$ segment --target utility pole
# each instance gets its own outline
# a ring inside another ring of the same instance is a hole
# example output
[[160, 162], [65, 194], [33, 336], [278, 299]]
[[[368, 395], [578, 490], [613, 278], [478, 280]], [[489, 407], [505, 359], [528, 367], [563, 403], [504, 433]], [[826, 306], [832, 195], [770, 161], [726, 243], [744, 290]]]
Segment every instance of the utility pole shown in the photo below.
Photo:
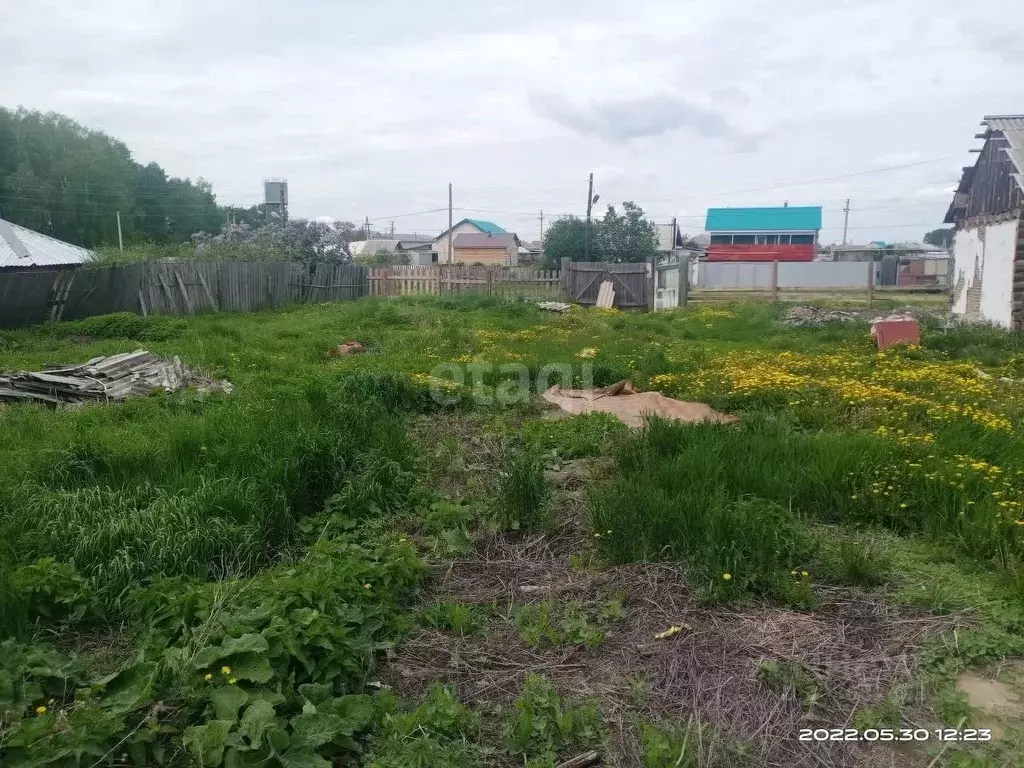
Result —
[[543, 266], [544, 260], [544, 216], [543, 211], [541, 208], [539, 211], [540, 227], [540, 260]]
[[394, 237], [394, 223], [393, 220], [390, 224], [390, 228], [389, 239], [393, 239]]
[[368, 217], [365, 217], [365, 222], [366, 240], [370, 240], [370, 221]]
[[593, 173], [589, 173], [589, 177], [587, 207], [585, 239], [585, 250], [584, 261], [589, 261], [589, 250], [591, 226], [591, 220], [593, 197]]
[[123, 242], [121, 222], [120, 216], [120, 212], [118, 210], [116, 213], [118, 234], [119, 246], [119, 250], [123, 253]]
[[844, 247], [847, 243], [847, 235], [849, 218], [850, 208], [850, 199], [848, 198], [845, 205], [844, 212], [844, 225], [842, 245], [843, 243]]
[[453, 240], [453, 190], [452, 183], [448, 183], [448, 241], [448, 263], [454, 263]]

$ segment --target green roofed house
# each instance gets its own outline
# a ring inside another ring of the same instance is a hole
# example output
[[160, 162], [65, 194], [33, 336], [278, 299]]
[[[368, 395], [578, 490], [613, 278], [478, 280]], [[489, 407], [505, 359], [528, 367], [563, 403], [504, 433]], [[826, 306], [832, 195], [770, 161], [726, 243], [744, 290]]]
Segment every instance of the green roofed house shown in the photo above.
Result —
[[710, 236], [708, 261], [810, 261], [814, 259], [819, 230], [822, 226], [822, 209], [818, 206], [793, 207], [792, 206], [752, 208], [712, 208], [707, 211], [706, 229]]
[[[492, 222], [484, 220], [465, 218], [454, 225], [451, 229], [451, 238], [452, 242], [461, 234], [503, 235], [508, 234], [503, 228]], [[446, 229], [432, 241], [432, 250], [438, 254], [437, 263], [443, 264], [454, 263], [453, 255], [449, 253], [449, 231]]]

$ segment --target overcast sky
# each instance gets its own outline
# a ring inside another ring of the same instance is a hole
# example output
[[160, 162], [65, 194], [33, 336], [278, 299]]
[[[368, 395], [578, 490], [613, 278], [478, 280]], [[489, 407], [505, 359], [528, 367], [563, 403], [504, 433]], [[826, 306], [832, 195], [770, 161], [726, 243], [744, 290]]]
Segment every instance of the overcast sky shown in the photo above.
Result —
[[[850, 240], [912, 240], [940, 223], [984, 115], [1024, 112], [1024, 18], [1017, 0], [673, 0], [572, 0], [351, 2], [343, 0], [0, 0], [0, 104], [58, 111], [124, 140], [140, 162], [157, 161], [172, 175], [208, 178], [222, 203], [258, 203], [263, 177], [287, 177], [293, 216], [363, 220], [401, 231], [436, 232], [446, 224], [447, 213], [397, 216], [447, 206], [447, 182], [454, 183], [456, 215], [489, 218], [531, 240], [539, 235], [538, 209], [548, 217], [585, 211], [587, 173], [593, 171], [601, 203], [635, 199], [659, 223], [677, 216], [684, 231], [700, 232], [706, 207], [715, 205], [821, 204], [825, 210], [824, 243], [841, 239], [844, 198], [851, 197]], [[862, 172], [910, 164], [887, 172]]]

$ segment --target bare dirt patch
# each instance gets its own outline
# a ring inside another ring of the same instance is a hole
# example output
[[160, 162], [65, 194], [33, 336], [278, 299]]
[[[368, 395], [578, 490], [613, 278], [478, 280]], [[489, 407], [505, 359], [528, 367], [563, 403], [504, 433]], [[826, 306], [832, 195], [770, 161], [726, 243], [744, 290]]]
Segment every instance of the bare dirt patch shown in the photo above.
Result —
[[[436, 681], [453, 683], [467, 702], [484, 707], [509, 706], [518, 695], [527, 674], [540, 671], [552, 679], [564, 697], [596, 697], [603, 706], [614, 744], [608, 765], [642, 766], [633, 719], [685, 721], [692, 716], [720, 728], [733, 739], [749, 742], [756, 766], [906, 766], [908, 757], [885, 746], [797, 741], [800, 728], [852, 727], [854, 712], [881, 702], [894, 684], [912, 679], [915, 653], [927, 636], [955, 620], [921, 616], [848, 589], [819, 587], [824, 607], [809, 613], [760, 604], [742, 610], [701, 605], [679, 569], [656, 564], [601, 568], [583, 567], [589, 546], [580, 520], [585, 463], [575, 462], [557, 473], [567, 520], [553, 535], [499, 534], [478, 539], [475, 556], [436, 568], [426, 600], [491, 606], [495, 616], [485, 634], [462, 637], [431, 629], [402, 645], [384, 671], [384, 679], [403, 695], [417, 697]], [[576, 603], [595, 613], [612, 595], [625, 602], [625, 618], [608, 625], [606, 641], [596, 648], [569, 645], [537, 650], [525, 644], [515, 628], [515, 608], [544, 600]], [[765, 660], [799, 663], [813, 675], [821, 695], [808, 710], [795, 691], [773, 689], [757, 679], [758, 664]], [[661, 641], [655, 636], [674, 625], [685, 629]]]
[[[929, 635], [960, 623], [960, 618], [926, 616], [851, 589], [817, 586], [822, 608], [805, 612], [759, 603], [742, 609], [702, 605], [680, 567], [652, 564], [602, 568], [595, 565], [583, 516], [586, 487], [609, 470], [607, 459], [581, 459], [562, 463], [546, 473], [556, 493], [562, 525], [549, 535], [523, 533], [477, 534], [473, 556], [435, 566], [423, 601], [487, 606], [492, 616], [485, 632], [463, 636], [431, 628], [402, 644], [382, 671], [382, 679], [402, 695], [415, 699], [436, 681], [454, 684], [465, 702], [488, 711], [509, 706], [518, 697], [527, 673], [545, 673], [565, 697], [596, 698], [602, 705], [612, 737], [607, 765], [643, 766], [635, 720], [684, 722], [693, 718], [720, 729], [730, 739], [747, 743], [756, 766], [902, 766], [928, 763], [924, 754], [897, 750], [888, 745], [798, 741], [801, 728], [852, 728], [855, 713], [880, 703], [894, 686], [913, 680], [916, 653]], [[606, 640], [595, 649], [576, 644], [534, 648], [525, 643], [515, 624], [516, 608], [545, 600], [577, 605], [593, 616], [612, 597], [624, 602], [626, 616], [605, 626]], [[420, 443], [435, 451], [445, 437], [457, 435], [464, 448], [454, 465], [437, 467], [437, 486], [460, 495], [489, 492], [484, 475], [498, 471], [498, 445], [480, 426], [456, 415], [426, 420], [413, 432]], [[773, 687], [758, 679], [758, 665], [766, 661], [798, 665], [813, 679], [816, 693], [810, 707], [797, 690]], [[655, 636], [676, 625], [683, 630], [661, 640]]]

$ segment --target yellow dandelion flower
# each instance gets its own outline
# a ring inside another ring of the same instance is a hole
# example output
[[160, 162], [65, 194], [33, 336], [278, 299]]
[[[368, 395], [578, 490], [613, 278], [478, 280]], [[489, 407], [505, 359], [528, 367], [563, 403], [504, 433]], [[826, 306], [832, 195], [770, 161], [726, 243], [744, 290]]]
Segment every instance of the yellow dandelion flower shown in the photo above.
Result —
[[38, 706], [35, 710], [36, 714], [38, 715], [42, 715], [46, 713], [47, 711], [47, 707], [45, 706]]
[[732, 577], [731, 573], [727, 572], [726, 572], [722, 574], [722, 579], [727, 581], [732, 579]]
[[228, 666], [222, 666], [220, 671], [222, 675], [226, 676], [231, 674], [231, 668]]
[[810, 574], [806, 571], [802, 571], [801, 574], [802, 577], [807, 578], [808, 578]]
[[234, 685], [237, 683], [237, 679], [233, 677], [228, 680], [230, 685]]
[[204, 675], [204, 680], [209, 681], [211, 681], [213, 677], [212, 673], [208, 673]]

